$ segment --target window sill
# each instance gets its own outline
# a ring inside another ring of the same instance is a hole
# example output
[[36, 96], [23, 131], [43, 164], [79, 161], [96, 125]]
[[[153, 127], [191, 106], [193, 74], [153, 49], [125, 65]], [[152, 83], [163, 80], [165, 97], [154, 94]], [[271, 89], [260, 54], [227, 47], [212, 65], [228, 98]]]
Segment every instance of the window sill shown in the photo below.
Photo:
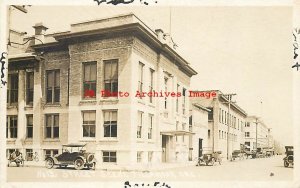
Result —
[[97, 103], [96, 99], [92, 100], [82, 99], [84, 100], [79, 101], [79, 105], [87, 105], [85, 104], [92, 105], [96, 105]]
[[26, 105], [24, 108], [25, 110], [28, 109], [33, 109], [33, 105]]
[[103, 138], [99, 139], [99, 142], [118, 142], [119, 141], [118, 138]]
[[89, 137], [85, 138], [82, 138], [78, 141], [81, 142], [96, 142], [96, 138], [94, 137], [87, 138]]
[[7, 109], [12, 109], [16, 108], [17, 110], [17, 107], [18, 109], [17, 104], [7, 104]]
[[52, 139], [48, 138], [43, 140], [45, 142], [60, 142], [60, 140], [58, 139]]
[[116, 97], [105, 97], [104, 99], [104, 97], [100, 99], [100, 102], [117, 102], [120, 100]]
[[61, 107], [61, 104], [57, 103], [47, 103], [43, 106], [46, 107]]

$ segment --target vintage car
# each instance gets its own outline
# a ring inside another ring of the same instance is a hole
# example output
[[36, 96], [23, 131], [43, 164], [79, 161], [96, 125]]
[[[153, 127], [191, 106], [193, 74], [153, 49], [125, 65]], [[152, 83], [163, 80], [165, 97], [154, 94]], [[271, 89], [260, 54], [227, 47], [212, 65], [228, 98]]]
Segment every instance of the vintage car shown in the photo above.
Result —
[[293, 148], [293, 146], [285, 146], [286, 152], [285, 151], [286, 157], [285, 156], [283, 160], [284, 160], [284, 167], [289, 167], [290, 165], [293, 166], [294, 164]]
[[80, 170], [86, 167], [89, 169], [91, 169], [95, 170], [96, 162], [95, 156], [94, 153], [90, 153], [86, 152], [85, 148], [86, 144], [70, 144], [66, 145], [63, 145], [62, 149], [62, 153], [54, 156], [50, 156], [45, 159], [46, 163], [45, 161], [46, 168], [51, 169], [54, 165], [65, 168], [69, 165], [74, 165], [75, 169]]
[[245, 157], [245, 153], [240, 150], [234, 150], [232, 153], [231, 161], [232, 161], [238, 158], [240, 160], [244, 159]]
[[205, 163], [208, 167], [209, 164], [214, 165], [215, 162], [219, 162], [220, 166], [222, 164], [221, 151], [216, 151], [214, 152], [209, 152], [204, 154], [200, 157], [198, 159], [197, 166], [201, 166], [201, 164]]
[[8, 158], [8, 162], [7, 166], [9, 167], [12, 163], [15, 163], [17, 167], [22, 166], [24, 166], [24, 161], [25, 161], [23, 157], [22, 153], [17, 150], [15, 151], [14, 151], [10, 154]]

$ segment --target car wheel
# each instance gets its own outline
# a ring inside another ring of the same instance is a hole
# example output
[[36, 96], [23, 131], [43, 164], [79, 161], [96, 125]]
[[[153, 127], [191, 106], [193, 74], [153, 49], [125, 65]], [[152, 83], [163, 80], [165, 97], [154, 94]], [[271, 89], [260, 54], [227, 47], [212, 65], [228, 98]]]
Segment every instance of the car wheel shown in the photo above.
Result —
[[96, 163], [94, 161], [92, 164], [88, 166], [88, 170], [89, 169], [95, 170]]
[[215, 160], [213, 157], [211, 160], [211, 164], [213, 167]]
[[284, 161], [284, 167], [288, 167], [289, 165], [290, 164], [286, 161]]
[[50, 169], [53, 168], [54, 164], [54, 163], [53, 159], [49, 158], [51, 159], [47, 159], [45, 163], [46, 168]]
[[74, 161], [74, 165], [76, 170], [80, 170], [83, 169], [84, 165], [84, 161], [80, 158], [79, 158]]

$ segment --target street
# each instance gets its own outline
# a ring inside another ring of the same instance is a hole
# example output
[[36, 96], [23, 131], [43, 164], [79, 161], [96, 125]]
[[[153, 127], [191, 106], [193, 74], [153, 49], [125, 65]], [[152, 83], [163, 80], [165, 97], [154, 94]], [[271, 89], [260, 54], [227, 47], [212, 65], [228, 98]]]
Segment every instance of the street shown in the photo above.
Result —
[[285, 168], [283, 165], [283, 156], [275, 156], [270, 158], [251, 159], [239, 160], [231, 162], [224, 161], [222, 165], [216, 164], [213, 166], [198, 166], [192, 165], [185, 167], [180, 167], [169, 169], [158, 170], [149, 172], [127, 171], [108, 171], [97, 169], [95, 171], [91, 170], [76, 170], [72, 168], [62, 169], [57, 168], [51, 169], [47, 169], [44, 167], [7, 167], [7, 181], [10, 182], [47, 181], [73, 181], [131, 181], [141, 180], [150, 181], [183, 181], [187, 180], [202, 181], [213, 181], [217, 180], [222, 181], [236, 181], [234, 180], [243, 181], [293, 181], [293, 167]]

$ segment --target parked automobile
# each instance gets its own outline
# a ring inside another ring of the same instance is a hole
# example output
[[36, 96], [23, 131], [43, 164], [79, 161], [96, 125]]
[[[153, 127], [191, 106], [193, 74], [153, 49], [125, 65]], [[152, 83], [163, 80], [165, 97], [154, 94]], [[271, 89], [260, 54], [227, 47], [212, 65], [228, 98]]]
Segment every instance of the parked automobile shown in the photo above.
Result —
[[24, 161], [25, 161], [23, 157], [22, 153], [17, 150], [14, 151], [10, 154], [8, 158], [8, 162], [7, 166], [9, 167], [12, 163], [15, 163], [17, 167], [22, 166], [24, 166]]
[[210, 165], [214, 165], [215, 162], [218, 162], [221, 166], [222, 162], [221, 153], [223, 152], [219, 151], [216, 151], [214, 152], [210, 152], [203, 154], [200, 158], [199, 156], [197, 166], [201, 166], [199, 165], [204, 164], [208, 166], [210, 163]]
[[95, 170], [96, 162], [95, 156], [94, 153], [92, 153], [86, 152], [85, 148], [86, 144], [70, 144], [66, 145], [62, 145], [62, 153], [54, 156], [50, 156], [45, 159], [46, 163], [45, 162], [46, 168], [51, 169], [55, 165], [57, 166], [66, 168], [67, 166], [71, 165], [75, 167], [75, 169], [80, 170], [87, 166], [88, 169], [92, 169]]
[[240, 150], [234, 150], [232, 153], [231, 161], [232, 161], [238, 158], [240, 160], [244, 159], [245, 157], [245, 153]]
[[283, 160], [284, 160], [284, 167], [289, 167], [290, 165], [293, 166], [294, 164], [293, 148], [293, 146], [285, 146], [286, 152], [285, 151], [286, 157], [285, 156]]

